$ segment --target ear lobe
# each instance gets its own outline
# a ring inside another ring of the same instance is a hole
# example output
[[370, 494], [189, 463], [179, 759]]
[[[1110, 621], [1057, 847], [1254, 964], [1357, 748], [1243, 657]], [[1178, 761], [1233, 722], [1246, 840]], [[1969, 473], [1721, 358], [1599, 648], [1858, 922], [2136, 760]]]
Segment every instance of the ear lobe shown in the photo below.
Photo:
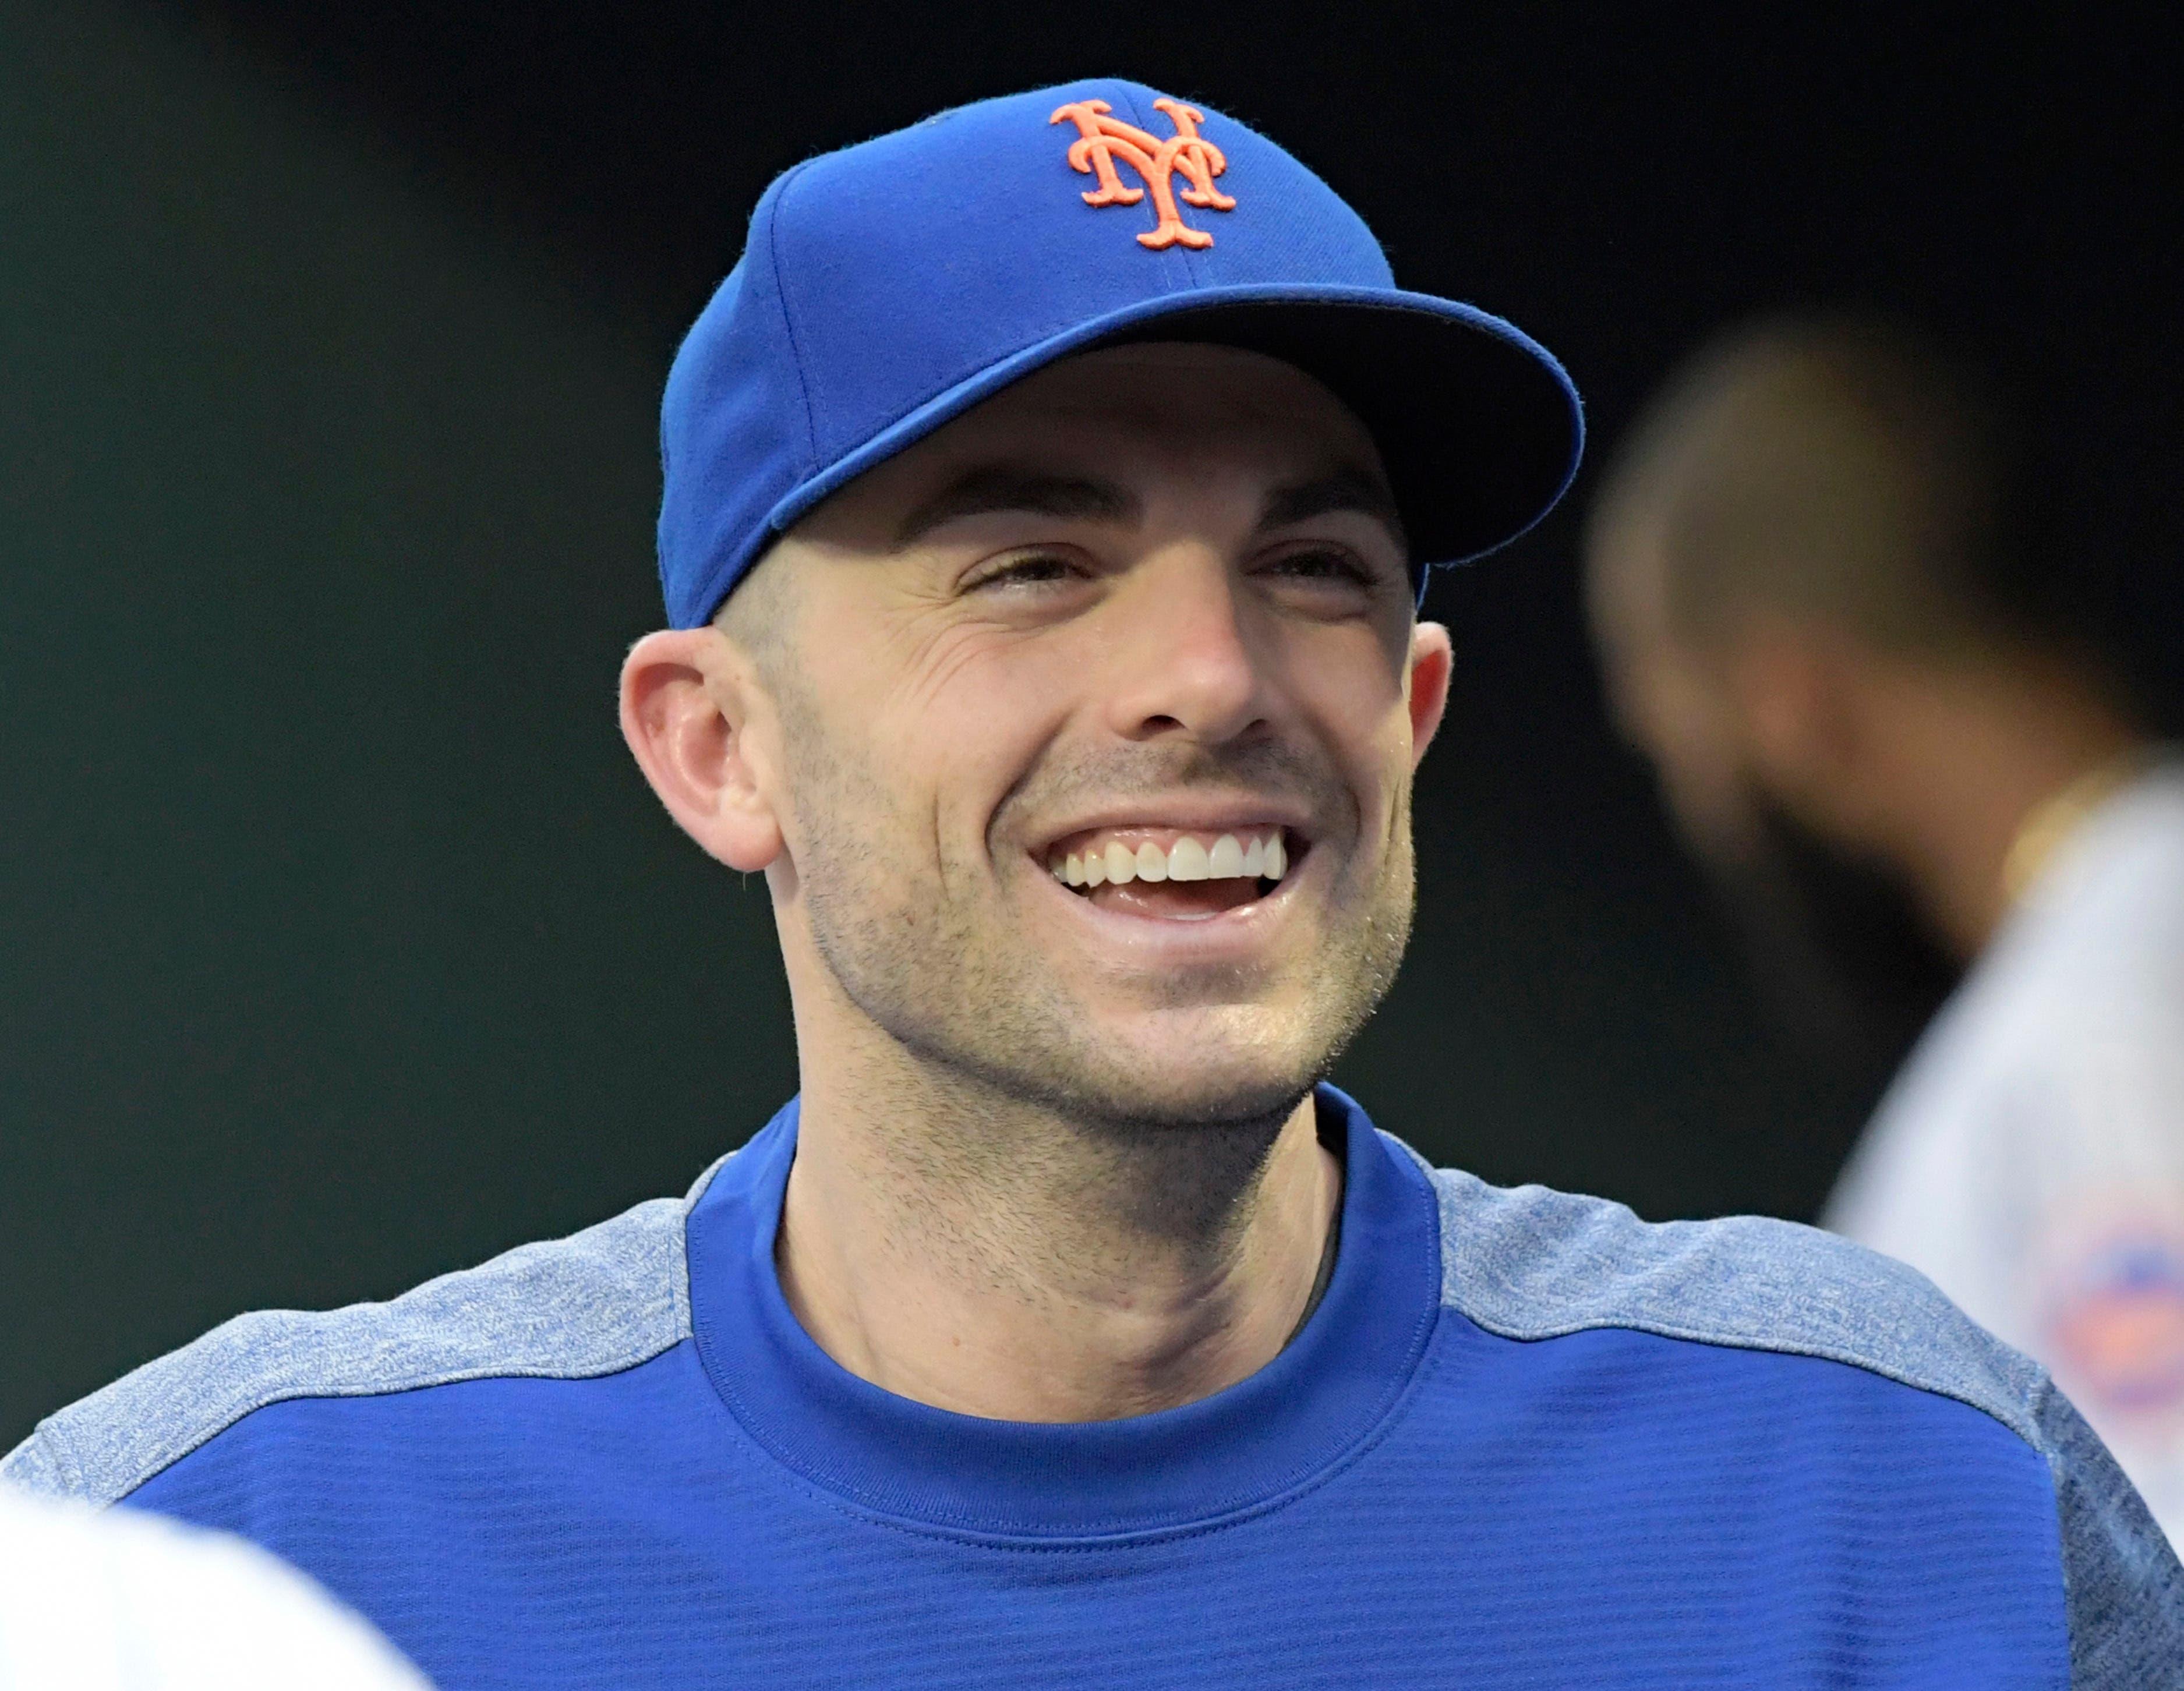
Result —
[[622, 665], [619, 716], [624, 737], [651, 787], [680, 826], [715, 859], [743, 872], [763, 872], [783, 850], [783, 834], [771, 798], [768, 763], [752, 731], [764, 697], [734, 648], [716, 630], [655, 631], [636, 642]]
[[1442, 723], [1452, 682], [1452, 642], [1445, 625], [1420, 621], [1412, 630], [1407, 679], [1407, 699], [1412, 733], [1412, 764], [1415, 770]]

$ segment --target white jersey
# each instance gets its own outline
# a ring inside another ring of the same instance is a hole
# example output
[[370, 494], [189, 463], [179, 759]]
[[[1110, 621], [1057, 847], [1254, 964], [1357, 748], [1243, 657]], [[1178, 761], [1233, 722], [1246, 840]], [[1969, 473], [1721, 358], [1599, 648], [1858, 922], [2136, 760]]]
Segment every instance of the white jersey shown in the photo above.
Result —
[[426, 1683], [359, 1619], [334, 1604], [302, 1575], [244, 1542], [124, 1509], [102, 1513], [0, 1488], [0, 1691], [426, 1691]]
[[2044, 1364], [2109, 1444], [2173, 1541], [2184, 1544], [2184, 765], [2169, 763], [2109, 798], [2065, 842], [1925, 1036], [1887, 1094], [1833, 1196], [1825, 1225], [1918, 1267], [1981, 1325]]

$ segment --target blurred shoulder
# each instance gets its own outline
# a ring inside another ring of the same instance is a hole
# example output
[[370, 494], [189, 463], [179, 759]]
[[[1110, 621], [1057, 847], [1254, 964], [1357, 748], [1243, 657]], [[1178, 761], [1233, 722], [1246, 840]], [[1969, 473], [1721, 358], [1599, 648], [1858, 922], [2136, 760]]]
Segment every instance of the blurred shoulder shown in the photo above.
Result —
[[520, 1247], [476, 1267], [441, 1277], [388, 1302], [359, 1304], [326, 1312], [262, 1311], [240, 1316], [49, 1417], [0, 1465], [0, 1477], [29, 1490], [111, 1503], [260, 1408], [297, 1398], [362, 1397], [493, 1377], [584, 1378], [616, 1372], [656, 1356], [688, 1337], [690, 1321], [684, 1227], [689, 1199], [654, 1199], [566, 1238]]
[[325, 1691], [424, 1691], [425, 1683], [370, 1627], [296, 1571], [239, 1538], [128, 1510], [98, 1513], [74, 1502], [29, 1497], [0, 1486], [0, 1659], [9, 1686], [221, 1688], [225, 1691], [294, 1685], [298, 1663], [309, 1663], [311, 1683]]

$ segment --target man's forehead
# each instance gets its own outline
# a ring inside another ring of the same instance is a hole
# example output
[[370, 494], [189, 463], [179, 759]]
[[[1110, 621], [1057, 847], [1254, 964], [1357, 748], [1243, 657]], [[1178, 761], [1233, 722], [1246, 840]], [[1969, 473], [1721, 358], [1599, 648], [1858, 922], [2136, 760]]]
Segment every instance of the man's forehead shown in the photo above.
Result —
[[1663, 517], [1654, 503], [1627, 501], [1596, 520], [1586, 543], [1585, 592], [1596, 631], [1613, 639], [1628, 640], [1641, 635], [1658, 639], [1665, 620]]
[[[1147, 504], [1129, 479], [1113, 479], [1091, 470], [1039, 467], [1038, 464], [1006, 459], [973, 461], [902, 516], [892, 536], [892, 549], [902, 551], [950, 521], [1004, 513], [1045, 517], [1060, 521], [1133, 525], [1144, 520]], [[1379, 469], [1357, 459], [1333, 457], [1294, 475], [1255, 478], [1253, 485], [1236, 490], [1251, 498], [1256, 527], [1273, 531], [1340, 512], [1363, 517], [1381, 526], [1401, 550], [1404, 546], [1403, 529], [1394, 500]]]

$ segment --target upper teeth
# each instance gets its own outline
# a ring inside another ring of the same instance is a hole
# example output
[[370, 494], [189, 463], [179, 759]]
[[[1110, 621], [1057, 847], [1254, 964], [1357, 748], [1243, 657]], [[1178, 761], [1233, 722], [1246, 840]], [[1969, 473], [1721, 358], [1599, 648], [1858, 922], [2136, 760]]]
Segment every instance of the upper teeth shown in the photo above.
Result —
[[1055, 876], [1069, 885], [1096, 887], [1107, 882], [1123, 884], [1137, 880], [1150, 882], [1245, 878], [1282, 879], [1287, 866], [1286, 848], [1278, 829], [1263, 837], [1251, 836], [1243, 841], [1226, 832], [1212, 839], [1184, 834], [1165, 850], [1150, 841], [1134, 847], [1112, 840], [1050, 858], [1049, 866]]

